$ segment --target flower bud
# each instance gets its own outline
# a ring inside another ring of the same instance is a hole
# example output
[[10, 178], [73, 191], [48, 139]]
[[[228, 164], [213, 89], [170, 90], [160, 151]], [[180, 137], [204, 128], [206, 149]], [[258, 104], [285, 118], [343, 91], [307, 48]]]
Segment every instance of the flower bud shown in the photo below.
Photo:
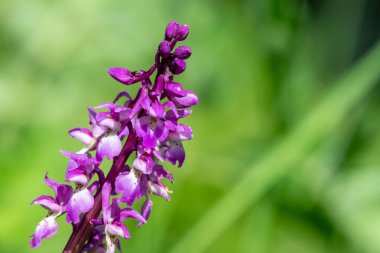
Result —
[[176, 21], [172, 21], [167, 25], [165, 33], [165, 39], [169, 41], [172, 40], [176, 33], [176, 30], [178, 26], [178, 22]]
[[174, 74], [181, 74], [186, 68], [186, 63], [185, 61], [181, 59], [175, 58], [174, 60], [170, 62], [169, 67], [170, 71]]
[[183, 25], [179, 26], [176, 30], [176, 36], [179, 41], [185, 40], [189, 33], [189, 27], [186, 25]]
[[120, 82], [127, 85], [132, 84], [134, 81], [134, 77], [129, 70], [124, 68], [120, 68], [116, 67], [117, 68], [112, 68], [108, 69], [108, 73], [115, 79]]
[[159, 52], [162, 57], [162, 58], [166, 58], [169, 57], [169, 56], [171, 52], [170, 43], [166, 40], [165, 40], [161, 42], [159, 46]]
[[166, 80], [165, 76], [161, 74], [161, 75], [158, 76], [157, 79], [154, 92], [153, 95], [159, 95], [161, 94], [167, 80]]
[[179, 108], [187, 108], [198, 104], [198, 96], [192, 92], [190, 91], [186, 91], [186, 95], [182, 97], [178, 97], [174, 98], [174, 101], [178, 109]]
[[186, 91], [183, 88], [181, 84], [174, 82], [168, 82], [165, 87], [165, 91], [171, 96], [180, 97], [182, 97], [186, 95]]
[[174, 57], [181, 59], [186, 59], [190, 57], [192, 52], [190, 48], [186, 46], [181, 46], [177, 48], [174, 52]]

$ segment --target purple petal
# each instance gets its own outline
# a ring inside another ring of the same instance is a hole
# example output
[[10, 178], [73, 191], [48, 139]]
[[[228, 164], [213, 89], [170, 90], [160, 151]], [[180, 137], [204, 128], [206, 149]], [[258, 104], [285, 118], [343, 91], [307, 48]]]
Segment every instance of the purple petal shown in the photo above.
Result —
[[61, 206], [58, 204], [56, 199], [50, 196], [46, 196], [45, 195], [41, 196], [32, 201], [32, 204], [36, 204], [41, 206], [46, 209], [52, 211], [53, 213], [57, 213], [61, 210]]
[[128, 172], [123, 172], [118, 175], [115, 181], [115, 190], [117, 194], [122, 193], [121, 201], [126, 203], [130, 206], [132, 205], [136, 196], [138, 188], [138, 179], [135, 174], [133, 169]]
[[167, 138], [168, 134], [168, 130], [165, 125], [164, 121], [158, 119], [156, 122], [154, 129], [154, 133], [155, 137], [161, 141], [163, 141]]
[[133, 209], [129, 208], [127, 208], [122, 210], [121, 209], [120, 216], [120, 221], [124, 221], [125, 219], [132, 218], [140, 222], [141, 223], [146, 223], [146, 221], [144, 217], [137, 211]]
[[69, 131], [70, 136], [77, 139], [81, 142], [87, 146], [89, 146], [95, 141], [90, 130], [85, 128], [74, 128]]
[[183, 124], [179, 124], [178, 126], [177, 124], [177, 132], [179, 135], [179, 139], [182, 140], [189, 140], [193, 138], [193, 135], [191, 127], [188, 126]]
[[166, 152], [165, 151], [165, 156], [166, 160], [175, 165], [178, 160], [178, 166], [181, 167], [185, 159], [185, 151], [181, 142], [179, 141], [172, 141], [169, 143], [171, 143]]
[[143, 145], [148, 148], [154, 148], [157, 144], [158, 139], [161, 140], [165, 140], [168, 135], [168, 130], [165, 126], [165, 123], [161, 120], [153, 117], [147, 116], [143, 116], [136, 120], [135, 129], [136, 127], [136, 132], [139, 137], [143, 138]]
[[143, 138], [143, 145], [146, 147], [150, 148], [154, 148], [155, 147], [157, 143], [157, 139], [153, 134], [153, 130], [151, 126], [152, 123], [151, 119], [153, 119], [149, 116], [144, 116], [139, 118], [138, 118], [135, 123], [136, 133], [139, 137]]
[[191, 106], [199, 104], [198, 103], [198, 96], [193, 93], [189, 91], [186, 91], [186, 96], [182, 97], [174, 97], [173, 99], [175, 102], [178, 108], [186, 108]]
[[116, 68], [112, 68], [108, 69], [108, 72], [113, 78], [122, 83], [128, 85], [133, 83], [134, 79], [131, 73], [128, 69], [115, 67]]
[[102, 126], [98, 125], [94, 125], [93, 128], [93, 134], [95, 138], [99, 138], [101, 136], [107, 131], [107, 127]]
[[119, 106], [113, 103], [107, 102], [102, 104], [101, 104], [97, 106], [94, 107], [97, 109], [105, 108], [111, 110], [112, 110], [116, 107], [117, 107]]
[[109, 182], [105, 182], [102, 188], [102, 201], [103, 219], [105, 223], [106, 223], [109, 218], [109, 214], [108, 210], [110, 206], [110, 199], [111, 189], [111, 185]]
[[114, 131], [119, 128], [120, 128], [120, 123], [110, 118], [106, 118], [99, 122], [99, 125], [102, 126], [106, 127]]
[[48, 176], [47, 172], [45, 175], [45, 184], [50, 187], [50, 188], [54, 190], [54, 191], [57, 196], [57, 188], [61, 185], [62, 185], [61, 183], [50, 179]]
[[157, 164], [153, 167], [153, 171], [150, 176], [153, 180], [157, 182], [164, 178], [169, 179], [173, 184], [174, 180], [173, 175], [168, 172], [162, 165]]
[[87, 108], [89, 114], [90, 120], [91, 125], [96, 125], [97, 121], [96, 120], [96, 115], [97, 115], [96, 111], [92, 108]]
[[153, 159], [151, 157], [143, 155], [140, 155], [142, 156], [136, 158], [133, 163], [133, 167], [138, 170], [145, 174], [149, 174], [153, 171], [152, 170], [154, 163]]
[[121, 150], [122, 150], [122, 144], [118, 136], [114, 134], [112, 134], [102, 138], [99, 142], [97, 149], [96, 157], [100, 160], [105, 156], [108, 160], [114, 157], [119, 155]]
[[84, 170], [88, 170], [92, 171], [93, 169], [93, 167], [96, 162], [96, 160], [95, 159], [90, 157], [88, 153], [84, 154], [73, 153], [61, 150], [60, 152], [66, 157], [70, 159], [67, 169], [68, 172], [76, 169], [80, 168]]
[[161, 183], [157, 182], [151, 182], [150, 187], [151, 192], [156, 195], [160, 196], [164, 198], [168, 201], [170, 200], [169, 192], [170, 193], [172, 192], [168, 190], [166, 186]]
[[72, 187], [68, 185], [63, 185], [63, 184], [59, 186], [58, 185], [57, 192], [56, 196], [58, 201], [58, 202], [63, 208], [62, 212], [66, 211], [66, 206], [71, 197], [73, 193]]
[[155, 87], [155, 88], [154, 92], [150, 93], [154, 96], [161, 96], [161, 94], [165, 85], [165, 82], [166, 84], [168, 78], [164, 75], [162, 74], [158, 76], [156, 80]]
[[169, 100], [164, 103], [164, 106], [168, 107], [170, 110], [165, 113], [165, 119], [168, 119], [168, 113], [173, 114], [175, 119], [178, 119], [178, 113], [177, 109], [175, 105], [172, 101]]
[[87, 175], [86, 176], [86, 172], [81, 169], [76, 169], [69, 171], [66, 174], [66, 178], [64, 179], [68, 182], [73, 182], [78, 183], [84, 185], [85, 185], [88, 183], [89, 179]]
[[177, 124], [176, 120], [166, 120], [165, 123], [166, 128], [169, 130], [175, 132], [173, 131], [177, 131]]
[[158, 118], [163, 118], [165, 113], [165, 107], [158, 102], [159, 101], [154, 101], [150, 106], [148, 109], [148, 113], [153, 117]]
[[175, 121], [181, 118], [187, 117], [187, 116], [191, 114], [192, 111], [187, 109], [183, 109], [185, 110], [176, 110], [176, 112], [172, 110], [167, 111], [165, 115], [165, 119], [168, 120], [173, 120]]
[[152, 134], [151, 135], [147, 135], [143, 137], [143, 145], [148, 148], [155, 148], [156, 144], [157, 146], [157, 141], [158, 141], [156, 137]]
[[[147, 221], [150, 215], [153, 204], [153, 203], [150, 199], [146, 199], [141, 208], [141, 213], [144, 219]], [[141, 222], [137, 225], [140, 226], [142, 225], [147, 222]]]
[[168, 95], [178, 97], [182, 97], [186, 95], [186, 91], [183, 88], [181, 84], [174, 82], [168, 82], [165, 87], [165, 91], [166, 91]]
[[45, 218], [38, 224], [35, 232], [32, 236], [32, 238], [30, 242], [30, 246], [34, 248], [39, 247], [43, 238], [49, 238], [55, 234], [58, 230], [58, 224], [53, 217], [49, 217]]
[[127, 239], [128, 238], [130, 238], [130, 234], [125, 225], [118, 221], [115, 221], [111, 224], [107, 224], [106, 226], [106, 230], [108, 234], [116, 236], [117, 235]]
[[159, 159], [162, 163], [164, 160], [163, 154], [161, 149], [159, 150], [152, 149], [154, 150], [152, 151], [156, 158]]
[[113, 220], [119, 220], [120, 214], [121, 208], [120, 210], [119, 203], [119, 198], [113, 198], [112, 201], [112, 203], [110, 207], [110, 218]]

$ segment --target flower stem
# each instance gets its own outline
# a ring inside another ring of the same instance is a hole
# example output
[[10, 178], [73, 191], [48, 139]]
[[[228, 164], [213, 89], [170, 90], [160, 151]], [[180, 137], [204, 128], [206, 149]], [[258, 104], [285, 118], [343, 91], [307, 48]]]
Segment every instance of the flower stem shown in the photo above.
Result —
[[[88, 212], [87, 212], [82, 221], [77, 228], [74, 229], [62, 253], [80, 253], [84, 245], [89, 238], [94, 227], [94, 225], [89, 222], [93, 219], [98, 217], [101, 211], [102, 201], [101, 188], [96, 194], [93, 208]], [[132, 131], [132, 127], [130, 127], [130, 133], [126, 142], [119, 156], [115, 159], [113, 164], [105, 180], [109, 182], [114, 182], [117, 176], [125, 164], [127, 160], [131, 154], [135, 149], [137, 141], [137, 137], [136, 132]]]

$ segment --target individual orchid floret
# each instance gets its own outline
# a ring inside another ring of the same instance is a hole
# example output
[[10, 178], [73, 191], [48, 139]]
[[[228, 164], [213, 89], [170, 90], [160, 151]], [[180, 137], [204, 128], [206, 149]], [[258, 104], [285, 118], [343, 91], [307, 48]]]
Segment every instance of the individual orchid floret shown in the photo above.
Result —
[[55, 217], [51, 216], [48, 216], [38, 223], [37, 227], [34, 234], [33, 233], [32, 238], [30, 242], [30, 246], [34, 248], [39, 247], [43, 238], [47, 239], [54, 235], [58, 230], [58, 224], [55, 220]]
[[110, 110], [107, 112], [103, 112], [97, 113], [93, 108], [89, 108], [91, 126], [93, 126], [93, 130], [91, 131], [85, 128], [75, 128], [69, 131], [69, 133], [72, 137], [76, 138], [87, 146], [84, 152], [95, 150], [97, 159], [101, 161], [105, 157], [111, 159], [119, 154], [122, 148], [121, 140], [130, 133], [128, 129], [122, 122], [128, 120], [130, 113], [130, 109], [110, 103], [106, 103], [95, 107], [98, 108], [104, 108]]
[[149, 116], [143, 116], [136, 120], [136, 131], [137, 135], [143, 139], [143, 145], [149, 148], [153, 148], [157, 145], [159, 140], [164, 141], [168, 135], [168, 129], [167, 129], [163, 120]]
[[61, 151], [61, 153], [70, 159], [68, 169], [66, 175], [66, 181], [69, 182], [75, 183], [76, 186], [74, 192], [70, 198], [67, 205], [67, 215], [66, 219], [68, 223], [72, 223], [76, 224], [80, 222], [80, 213], [85, 213], [89, 211], [92, 207], [94, 203], [94, 198], [90, 190], [86, 187], [95, 173], [97, 169], [98, 163], [96, 159], [92, 158], [87, 154], [76, 154], [65, 151]]
[[59, 216], [66, 211], [66, 206], [69, 200], [72, 195], [72, 189], [71, 187], [52, 180], [45, 174], [45, 182], [48, 186], [54, 190], [55, 194], [55, 198], [50, 196], [41, 196], [32, 201], [32, 204], [37, 204], [48, 210], [49, 214], [46, 218], [39, 222], [30, 242], [30, 247], [39, 247], [43, 238], [49, 238], [55, 234], [58, 230], [58, 224], [54, 219]]
[[122, 193], [122, 195], [120, 201], [125, 203], [129, 206], [133, 205], [134, 201], [140, 193], [140, 177], [139, 172], [132, 168], [127, 167], [125, 171], [120, 173], [117, 177], [115, 181], [115, 191], [117, 194]]
[[109, 182], [107, 182], [103, 185], [102, 194], [102, 200], [103, 222], [106, 228], [104, 229], [107, 243], [107, 252], [111, 253], [114, 252], [115, 240], [115, 236], [119, 236], [126, 239], [130, 237], [130, 233], [126, 227], [122, 222], [128, 218], [132, 218], [139, 221], [141, 223], [146, 223], [146, 220], [136, 211], [130, 208], [120, 209], [117, 198], [113, 198], [111, 206], [110, 203], [111, 186]]

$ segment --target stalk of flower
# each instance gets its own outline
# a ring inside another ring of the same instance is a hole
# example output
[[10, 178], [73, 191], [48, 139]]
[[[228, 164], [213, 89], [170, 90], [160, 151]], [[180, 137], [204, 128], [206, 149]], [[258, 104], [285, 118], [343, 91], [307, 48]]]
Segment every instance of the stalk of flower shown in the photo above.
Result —
[[[186, 39], [189, 32], [189, 27], [172, 20], [167, 26], [164, 39], [158, 46], [154, 64], [146, 71], [133, 71], [123, 68], [112, 68], [107, 71], [114, 79], [125, 85], [141, 83], [140, 89], [134, 99], [125, 91], [120, 92], [113, 101], [88, 109], [90, 120], [90, 128], [75, 128], [69, 131], [70, 136], [81, 142], [86, 146], [75, 153], [60, 151], [69, 160], [65, 180], [75, 185], [74, 189], [70, 186], [53, 181], [46, 177], [44, 182], [55, 191], [55, 197], [41, 196], [32, 202], [49, 210], [48, 216], [39, 223], [30, 243], [31, 247], [38, 247], [43, 238], [49, 238], [57, 232], [58, 225], [54, 219], [66, 213], [66, 222], [73, 224], [73, 232], [63, 252], [114, 252], [117, 247], [120, 251], [120, 242], [118, 238], [129, 238], [130, 234], [123, 221], [130, 218], [137, 220], [139, 227], [146, 223], [151, 213], [153, 204], [152, 193], [170, 201], [170, 192], [164, 181], [174, 182], [173, 175], [166, 170], [162, 164], [165, 160], [181, 168], [185, 159], [185, 151], [181, 142], [193, 138], [191, 127], [177, 122], [192, 113], [188, 108], [198, 103], [198, 98], [193, 92], [185, 90], [182, 85], [174, 81], [174, 76], [183, 73], [186, 68], [186, 61], [191, 55], [191, 49], [183, 45], [175, 48], [177, 43]], [[106, 177], [100, 167], [104, 159], [113, 159], [113, 165]], [[135, 202], [144, 199], [140, 212], [133, 208]], [[131, 168], [126, 163], [131, 154], [135, 154]], [[157, 75], [152, 79], [154, 71]]]

